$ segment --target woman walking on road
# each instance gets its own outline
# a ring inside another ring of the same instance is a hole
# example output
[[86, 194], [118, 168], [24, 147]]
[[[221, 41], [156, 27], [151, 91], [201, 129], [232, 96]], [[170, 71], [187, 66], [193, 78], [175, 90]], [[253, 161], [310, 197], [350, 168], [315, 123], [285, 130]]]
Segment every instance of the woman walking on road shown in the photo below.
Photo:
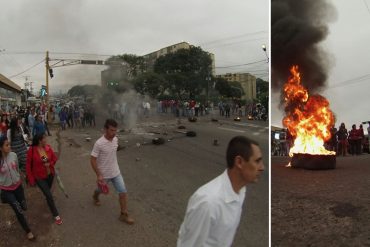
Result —
[[38, 134], [34, 136], [32, 145], [29, 149], [27, 153], [27, 160], [26, 165], [27, 177], [30, 184], [32, 186], [36, 183], [41, 190], [45, 197], [48, 205], [51, 211], [57, 225], [62, 225], [62, 220], [60, 217], [54, 201], [53, 196], [50, 190], [54, 179], [55, 173], [55, 165], [57, 158], [51, 146], [47, 144], [46, 140], [46, 136], [44, 132], [44, 134]]
[[8, 203], [11, 207], [15, 213], [17, 218], [23, 229], [27, 235], [27, 239], [31, 241], [35, 240], [35, 237], [31, 231], [24, 215], [24, 212], [27, 208], [25, 197], [20, 174], [19, 171], [17, 155], [13, 152], [10, 152], [10, 146], [9, 142], [5, 136], [0, 138], [0, 178], [1, 200], [4, 203]]

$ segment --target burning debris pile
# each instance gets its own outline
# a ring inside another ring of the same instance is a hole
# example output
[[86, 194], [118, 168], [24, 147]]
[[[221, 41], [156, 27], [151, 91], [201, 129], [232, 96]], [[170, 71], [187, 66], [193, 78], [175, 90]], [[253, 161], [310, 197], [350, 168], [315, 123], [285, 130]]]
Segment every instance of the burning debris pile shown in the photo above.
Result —
[[329, 103], [326, 98], [320, 95], [314, 95], [310, 96], [306, 88], [301, 85], [301, 81], [300, 74], [298, 70], [298, 66], [292, 66], [291, 71], [292, 75], [284, 86], [284, 90], [286, 111], [286, 115], [283, 120], [283, 123], [294, 138], [294, 144], [289, 153], [292, 158], [291, 167], [300, 167], [310, 169], [326, 169], [335, 168], [335, 152], [326, 150], [324, 146], [324, 142], [330, 139], [331, 135], [330, 128], [334, 123], [334, 116], [329, 107]]
[[[281, 105], [285, 111], [285, 116], [283, 120], [283, 124], [294, 138], [294, 144], [289, 153], [292, 158], [290, 165], [294, 167], [300, 167], [308, 169], [326, 169], [335, 168], [335, 153], [325, 149], [324, 144], [331, 137], [330, 130], [334, 123], [334, 115], [330, 109], [328, 100], [317, 93], [325, 86], [328, 75], [328, 71], [331, 66], [331, 58], [318, 44], [326, 38], [329, 32], [327, 23], [336, 18], [336, 10], [328, 1], [324, 0], [311, 1], [307, 0], [296, 1], [292, 0], [272, 0], [271, 4], [272, 14], [271, 20], [272, 66], [272, 87], [276, 90], [281, 90]], [[301, 83], [301, 72], [304, 79]]]

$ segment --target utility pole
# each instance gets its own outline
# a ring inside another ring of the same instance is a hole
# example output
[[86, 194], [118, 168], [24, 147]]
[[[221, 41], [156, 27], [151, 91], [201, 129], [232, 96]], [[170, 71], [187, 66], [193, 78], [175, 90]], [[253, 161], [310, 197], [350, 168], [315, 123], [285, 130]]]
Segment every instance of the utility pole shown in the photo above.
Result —
[[47, 106], [49, 102], [48, 97], [49, 99], [49, 68], [50, 70], [49, 63], [49, 51], [46, 51], [46, 57], [45, 61], [46, 65], [46, 104]]
[[[50, 70], [49, 61], [49, 51], [46, 51], [46, 56], [45, 60], [46, 68], [46, 96], [45, 100], [46, 106], [46, 111], [50, 110], [49, 109], [49, 68]], [[47, 116], [47, 122], [50, 123], [50, 113], [48, 113]]]
[[31, 84], [28, 82], [28, 79], [31, 77], [27, 75], [25, 77], [24, 75], [25, 81], [25, 85], [24, 83], [25, 87], [25, 90], [28, 90], [28, 86]]
[[32, 82], [29, 82], [30, 90], [30, 92], [33, 96], [33, 89], [32, 84], [35, 82], [30, 81]]
[[28, 105], [28, 101], [27, 103], [28, 99], [28, 85], [29, 87], [28, 78], [31, 76], [26, 76], [28, 75], [24, 76], [25, 80], [25, 102], [27, 108]]

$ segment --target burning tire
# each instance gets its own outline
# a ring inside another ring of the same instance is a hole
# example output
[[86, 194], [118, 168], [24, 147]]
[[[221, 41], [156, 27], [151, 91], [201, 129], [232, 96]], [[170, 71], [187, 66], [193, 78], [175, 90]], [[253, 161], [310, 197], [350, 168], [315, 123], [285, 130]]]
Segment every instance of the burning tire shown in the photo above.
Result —
[[165, 139], [163, 138], [156, 138], [152, 139], [152, 144], [157, 145], [161, 145], [165, 143]]
[[193, 117], [189, 117], [188, 120], [190, 122], [196, 122], [197, 120], [197, 118]]
[[186, 134], [186, 136], [191, 137], [195, 137], [197, 135], [196, 132], [192, 131], [187, 131]]
[[311, 170], [320, 170], [335, 169], [336, 167], [336, 155], [319, 155], [295, 153], [292, 158], [291, 163], [291, 167], [294, 168], [301, 168]]

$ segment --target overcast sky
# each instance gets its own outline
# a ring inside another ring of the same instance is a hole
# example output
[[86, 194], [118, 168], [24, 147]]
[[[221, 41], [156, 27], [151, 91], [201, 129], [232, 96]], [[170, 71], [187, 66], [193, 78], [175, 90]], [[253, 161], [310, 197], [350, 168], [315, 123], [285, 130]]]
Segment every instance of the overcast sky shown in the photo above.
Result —
[[[127, 53], [139, 55], [143, 55], [167, 46], [184, 41], [200, 46], [205, 50], [215, 54], [216, 65], [216, 73], [235, 72], [249, 72], [268, 81], [268, 67], [265, 54], [260, 46], [269, 43], [269, 1], [265, 0], [189, 0], [185, 1], [171, 0], [140, 0], [136, 1], [120, 0], [63, 0], [13, 0], [11, 1], [2, 1], [0, 20], [0, 50], [6, 50], [0, 52], [0, 73], [8, 77], [24, 88], [25, 76], [29, 76], [28, 81], [35, 82], [33, 86], [37, 91], [45, 81], [45, 64], [41, 63], [32, 69], [18, 76], [12, 77], [40, 62], [45, 58], [45, 51], [50, 50], [50, 59], [105, 59], [110, 55], [114, 55]], [[54, 69], [54, 77], [50, 82], [50, 92], [65, 91], [75, 84], [100, 84], [100, 71], [105, 69], [104, 66], [74, 65]], [[234, 66], [258, 61], [262, 62], [247, 66]], [[97, 54], [106, 56], [88, 55], [79, 55], [79, 53]], [[62, 53], [78, 53], [76, 54], [60, 54]], [[217, 68], [233, 66], [229, 68]]]
[[[347, 129], [350, 129], [352, 124], [358, 125], [363, 121], [370, 121], [370, 28], [370, 0], [357, 0], [353, 1], [339, 0], [331, 1], [337, 10], [337, 20], [329, 25], [330, 32], [326, 41], [322, 43], [322, 47], [330, 53], [334, 62], [333, 66], [329, 73], [328, 87], [322, 94], [330, 100], [331, 107], [337, 118], [336, 127], [343, 121], [346, 125]], [[278, 94], [274, 93], [272, 100], [272, 110], [271, 123], [275, 126], [282, 126], [281, 121], [283, 117], [281, 111], [277, 107], [279, 101]], [[364, 130], [368, 127], [367, 123], [364, 127]]]

